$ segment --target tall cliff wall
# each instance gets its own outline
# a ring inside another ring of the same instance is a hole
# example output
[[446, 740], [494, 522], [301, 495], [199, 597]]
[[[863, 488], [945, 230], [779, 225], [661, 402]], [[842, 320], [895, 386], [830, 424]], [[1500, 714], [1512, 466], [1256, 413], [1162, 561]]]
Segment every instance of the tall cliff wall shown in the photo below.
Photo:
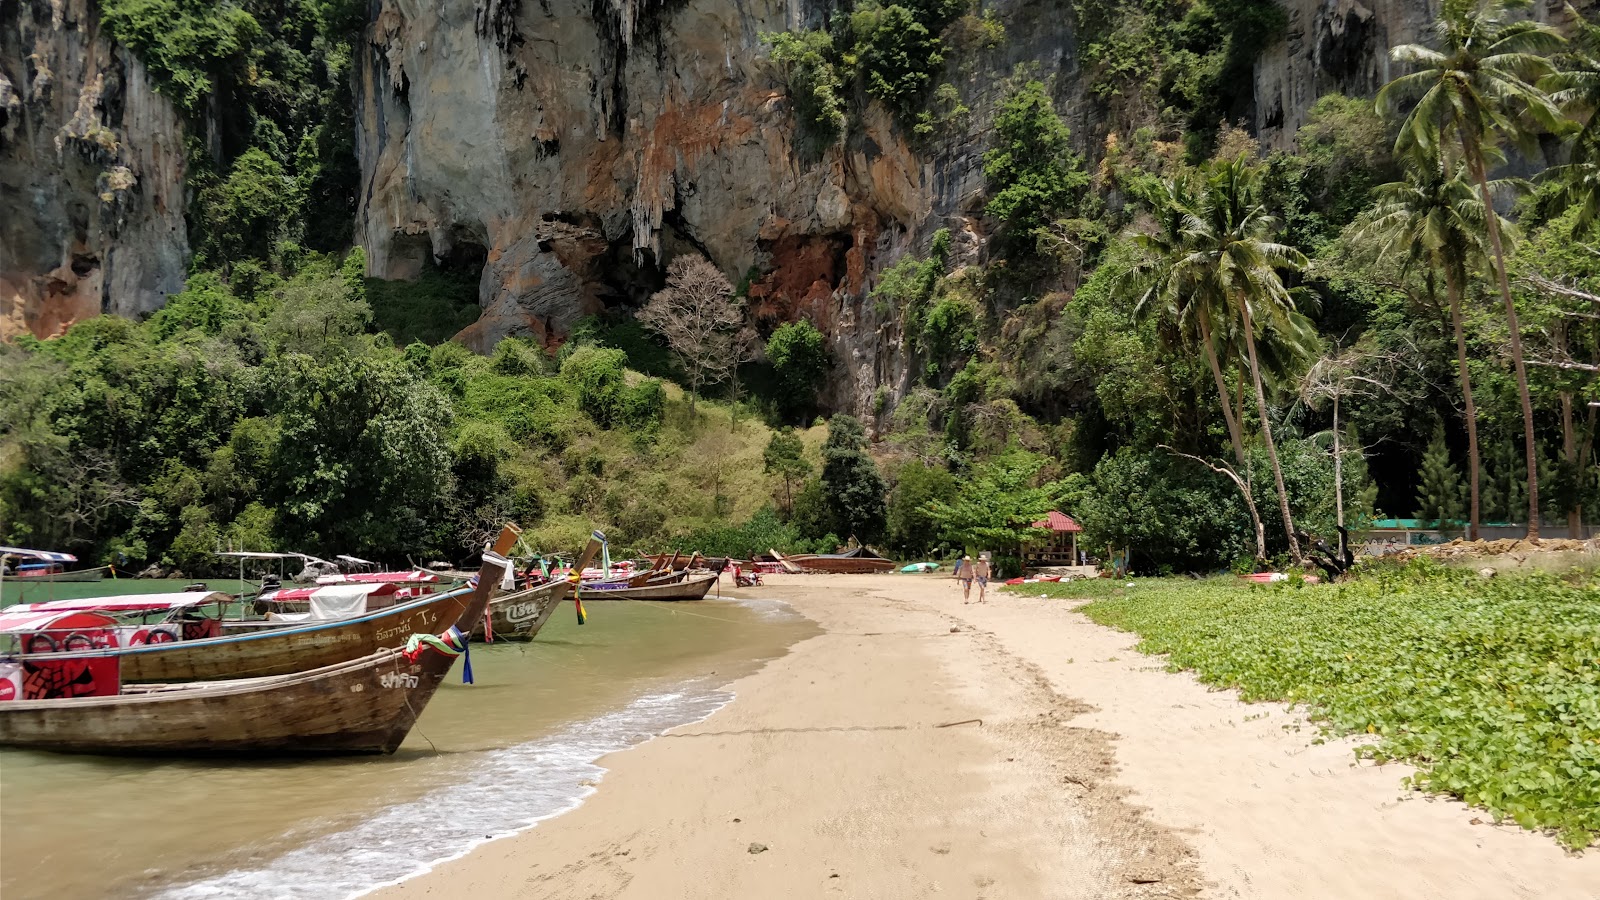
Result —
[[169, 293], [182, 289], [188, 250], [184, 221], [184, 140], [179, 116], [165, 98], [154, 93], [141, 63], [102, 34], [94, 0], [0, 0], [0, 339], [28, 332], [41, 336], [57, 333], [71, 322], [103, 312], [137, 315], [159, 308]]
[[[940, 227], [951, 227], [970, 261], [983, 241], [981, 160], [991, 115], [1014, 65], [1027, 61], [1055, 80], [1057, 102], [1080, 142], [1096, 141], [1103, 131], [1081, 94], [1070, 5], [1062, 0], [1003, 0], [987, 4], [1008, 27], [1004, 47], [952, 65], [947, 73], [973, 110], [966, 133], [915, 152], [876, 105], [848, 141], [815, 156], [797, 145], [796, 125], [759, 33], [821, 25], [826, 9], [811, 0], [610, 0], [604, 3], [575, 0], [382, 0], [363, 60], [358, 61], [359, 149], [364, 180], [358, 230], [376, 276], [409, 278], [428, 260], [483, 260], [480, 292], [485, 317], [463, 337], [482, 349], [506, 333], [558, 338], [577, 318], [613, 304], [640, 300], [671, 256], [689, 249], [705, 252], [732, 280], [759, 269], [751, 294], [760, 313], [778, 320], [808, 315], [831, 336], [840, 366], [831, 388], [833, 405], [863, 411], [881, 383], [899, 393], [909, 378], [895, 324], [881, 320], [865, 297], [877, 273]], [[1257, 126], [1270, 143], [1287, 146], [1310, 104], [1326, 90], [1373, 91], [1381, 81], [1389, 44], [1416, 39], [1434, 11], [1431, 0], [1289, 0], [1289, 38], [1265, 49], [1257, 74]]]
[[[942, 226], [955, 232], [958, 264], [979, 258], [984, 243], [982, 156], [1005, 79], [1021, 62], [1054, 79], [1057, 104], [1085, 150], [1105, 136], [1094, 105], [1083, 98], [1071, 4], [1065, 0], [996, 0], [984, 3], [1008, 28], [1001, 48], [968, 52], [946, 70], [972, 110], [961, 132], [913, 150], [882, 108], [869, 105], [847, 142], [818, 153], [803, 147], [789, 101], [758, 37], [762, 32], [821, 26], [830, 11], [827, 0], [378, 0], [356, 62], [357, 144], [363, 181], [354, 240], [367, 248], [372, 275], [411, 278], [430, 262], [480, 272], [481, 321], [461, 337], [482, 350], [507, 333], [557, 340], [583, 315], [644, 300], [676, 253], [703, 251], [734, 281], [756, 272], [750, 297], [769, 322], [809, 316], [830, 335], [838, 362], [829, 404], [863, 411], [880, 384], [901, 392], [911, 377], [896, 323], [880, 317], [866, 297], [878, 273]], [[102, 311], [146, 313], [180, 286], [188, 252], [184, 232], [182, 126], [170, 104], [153, 92], [139, 62], [102, 36], [92, 0], [0, 0], [0, 298], [0, 334], [53, 333], [70, 321]], [[1384, 79], [1388, 45], [1417, 38], [1435, 11], [1436, 0], [1287, 0], [1288, 36], [1263, 49], [1256, 73], [1255, 126], [1270, 144], [1287, 147], [1311, 103], [1328, 89], [1369, 94]]]

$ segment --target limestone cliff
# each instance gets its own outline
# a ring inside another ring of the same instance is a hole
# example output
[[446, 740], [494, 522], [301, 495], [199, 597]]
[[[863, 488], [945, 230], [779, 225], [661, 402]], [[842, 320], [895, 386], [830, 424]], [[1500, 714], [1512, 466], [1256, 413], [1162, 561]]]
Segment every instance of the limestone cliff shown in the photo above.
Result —
[[[584, 314], [643, 301], [674, 254], [705, 252], [735, 282], [750, 277], [753, 308], [770, 323], [807, 315], [830, 335], [839, 364], [825, 400], [833, 407], [865, 411], [880, 384], [900, 394], [912, 378], [896, 323], [880, 316], [866, 296], [879, 272], [944, 226], [955, 232], [958, 264], [981, 259], [986, 235], [981, 161], [994, 108], [1015, 65], [1027, 62], [1055, 81], [1056, 102], [1086, 151], [1105, 137], [1096, 106], [1083, 98], [1071, 4], [1065, 0], [992, 0], [983, 4], [1007, 26], [1003, 45], [953, 57], [944, 76], [958, 86], [972, 112], [959, 132], [914, 149], [883, 109], [868, 105], [848, 140], [818, 153], [803, 146], [788, 98], [758, 37], [762, 32], [821, 26], [833, 9], [827, 0], [377, 0], [356, 60], [357, 147], [363, 180], [354, 241], [366, 248], [373, 276], [411, 278], [430, 262], [479, 274], [483, 318], [461, 337], [479, 350], [510, 333], [556, 342]], [[152, 91], [140, 63], [102, 37], [92, 0], [0, 0], [0, 333], [52, 333], [72, 320], [102, 311], [147, 312], [180, 286], [185, 261], [182, 126], [170, 104]], [[1315, 97], [1331, 89], [1368, 94], [1384, 79], [1388, 45], [1416, 39], [1434, 12], [1435, 0], [1287, 0], [1288, 36], [1263, 50], [1256, 74], [1255, 126], [1269, 143], [1286, 147]]]
[[[973, 112], [965, 133], [914, 152], [883, 110], [871, 106], [850, 140], [815, 157], [797, 146], [796, 125], [759, 33], [820, 25], [827, 9], [809, 0], [707, 0], [578, 2], [574, 0], [382, 0], [358, 69], [359, 141], [364, 184], [358, 230], [376, 276], [409, 278], [428, 260], [483, 260], [480, 293], [485, 315], [463, 338], [479, 349], [514, 332], [555, 340], [579, 317], [609, 304], [638, 302], [671, 256], [690, 248], [704, 252], [734, 280], [755, 269], [751, 293], [758, 313], [776, 320], [808, 315], [831, 336], [839, 366], [831, 389], [833, 405], [862, 412], [881, 383], [898, 393], [909, 383], [896, 327], [877, 315], [865, 296], [878, 272], [943, 226], [954, 229], [970, 260], [983, 242], [981, 161], [987, 127], [1007, 74], [1025, 61], [1056, 77], [1057, 102], [1080, 141], [1097, 141], [1102, 131], [1080, 92], [1070, 5], [1056, 0], [1001, 0], [988, 4], [1007, 25], [1005, 46], [949, 68]], [[1371, 92], [1382, 78], [1389, 44], [1416, 39], [1434, 11], [1426, 0], [1290, 0], [1290, 36], [1264, 52], [1257, 79], [1257, 126], [1271, 143], [1286, 146], [1313, 100], [1330, 89]]]
[[159, 308], [168, 294], [181, 289], [188, 255], [184, 216], [184, 155], [182, 126], [171, 104], [155, 93], [141, 63], [102, 35], [96, 5], [92, 0], [6, 0], [0, 3], [0, 339], [30, 331], [39, 336], [53, 335], [75, 320], [105, 312], [134, 316]]

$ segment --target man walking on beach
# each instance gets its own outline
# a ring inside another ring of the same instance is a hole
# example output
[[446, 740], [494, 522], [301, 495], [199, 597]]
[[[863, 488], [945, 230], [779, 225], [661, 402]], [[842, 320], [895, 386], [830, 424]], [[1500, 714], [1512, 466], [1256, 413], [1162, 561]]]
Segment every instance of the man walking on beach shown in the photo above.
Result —
[[970, 593], [974, 576], [974, 565], [971, 555], [966, 555], [958, 562], [953, 576], [960, 581], [963, 587], [964, 604], [970, 602]]
[[971, 566], [969, 570], [974, 574], [969, 577], [968, 586], [970, 590], [971, 578], [975, 577], [979, 585], [979, 603], [985, 602], [986, 589], [991, 573], [989, 558], [989, 553], [987, 551], [980, 553], [979, 559], [975, 565]]

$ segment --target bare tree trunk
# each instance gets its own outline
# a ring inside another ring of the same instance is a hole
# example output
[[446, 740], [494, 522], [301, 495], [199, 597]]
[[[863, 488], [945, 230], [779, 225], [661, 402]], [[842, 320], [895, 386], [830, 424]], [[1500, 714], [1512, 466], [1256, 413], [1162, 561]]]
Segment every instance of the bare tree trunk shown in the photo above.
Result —
[[1336, 522], [1338, 526], [1339, 541], [1338, 548], [1339, 555], [1342, 560], [1346, 551], [1345, 532], [1345, 517], [1344, 498], [1342, 486], [1342, 462], [1341, 437], [1339, 423], [1339, 395], [1336, 391], [1332, 399], [1333, 452], [1334, 456], [1336, 507]]
[[1270, 426], [1268, 411], [1257, 359], [1256, 346], [1253, 333], [1253, 323], [1248, 306], [1248, 301], [1241, 298], [1240, 304], [1251, 375], [1256, 395], [1262, 433], [1272, 469], [1290, 552], [1291, 559], [1298, 564], [1303, 558], [1295, 532], [1280, 464]]
[[1251, 489], [1244, 479], [1235, 471], [1225, 466], [1220, 466], [1194, 455], [1182, 453], [1167, 445], [1158, 445], [1177, 456], [1196, 461], [1217, 473], [1228, 477], [1240, 490], [1251, 518], [1256, 545], [1256, 560], [1263, 563], [1267, 558], [1266, 552], [1264, 526], [1261, 520]]
[[1458, 373], [1464, 401], [1464, 411], [1468, 440], [1470, 499], [1469, 523], [1467, 536], [1469, 540], [1478, 540], [1481, 522], [1480, 501], [1480, 462], [1475, 405], [1467, 362], [1462, 313], [1462, 288], [1458, 274], [1447, 259], [1442, 266], [1445, 270], [1449, 303], [1456, 346]]
[[[1577, 455], [1577, 447], [1574, 432], [1572, 393], [1563, 391], [1559, 396], [1561, 411], [1563, 438], [1563, 455], [1568, 464], [1576, 471]], [[1568, 510], [1568, 529], [1570, 538], [1577, 539], [1581, 538], [1581, 527], [1578, 513]], [[1581, 498], [1582, 485], [1580, 481], [1577, 494]], [[1576, 500], [1577, 508], [1581, 510], [1581, 499]]]
[[1212, 341], [1210, 326], [1202, 314], [1199, 320], [1207, 360], [1214, 379], [1237, 463], [1243, 469], [1248, 469], [1240, 424], [1234, 412], [1230, 396], [1215, 348]]
[[1583, 473], [1587, 467], [1595, 436], [1597, 421], [1597, 414], [1600, 414], [1600, 408], [1589, 406], [1586, 418], [1585, 438], [1577, 454], [1575, 462], [1580, 479], [1580, 492], [1569, 521], [1569, 533], [1573, 538], [1581, 539], [1583, 526], [1582, 481]]
[[1495, 271], [1506, 314], [1513, 365], [1523, 414], [1529, 512], [1526, 538], [1537, 541], [1540, 532], [1539, 512], [1540, 508], [1534, 416], [1522, 346], [1519, 320], [1509, 286], [1498, 219], [1493, 207], [1481, 150], [1472, 140], [1464, 138], [1463, 142], [1474, 177], [1477, 181], [1485, 210], [1487, 227], [1495, 261]]

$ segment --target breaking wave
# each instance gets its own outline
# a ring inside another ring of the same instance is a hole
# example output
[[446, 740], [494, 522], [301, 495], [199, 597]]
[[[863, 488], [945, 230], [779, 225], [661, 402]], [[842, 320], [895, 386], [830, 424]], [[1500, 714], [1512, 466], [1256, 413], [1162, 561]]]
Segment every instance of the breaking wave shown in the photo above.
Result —
[[[447, 792], [384, 808], [359, 825], [315, 839], [313, 843], [286, 852], [266, 863], [159, 890], [154, 896], [168, 900], [227, 900], [268, 897], [290, 900], [343, 900], [420, 875], [489, 841], [513, 835], [579, 806], [606, 771], [595, 763], [602, 756], [640, 744], [669, 729], [702, 720], [727, 704], [734, 696], [725, 690], [687, 685], [673, 691], [644, 695], [622, 709], [569, 726], [547, 737], [506, 748], [481, 752], [451, 779]], [[440, 805], [448, 806], [448, 815], [440, 815]]]

